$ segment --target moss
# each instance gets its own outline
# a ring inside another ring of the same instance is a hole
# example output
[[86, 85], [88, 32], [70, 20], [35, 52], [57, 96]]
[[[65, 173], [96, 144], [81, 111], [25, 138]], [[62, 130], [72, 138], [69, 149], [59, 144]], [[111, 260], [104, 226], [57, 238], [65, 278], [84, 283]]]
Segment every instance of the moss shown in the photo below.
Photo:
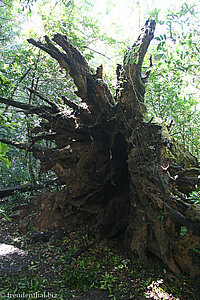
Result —
[[197, 158], [196, 158], [186, 149], [184, 145], [180, 144], [177, 140], [173, 139], [173, 142], [170, 148], [171, 154], [175, 157], [176, 161], [176, 165], [177, 164], [185, 168], [190, 168], [191, 166], [196, 167], [198, 167], [198, 162]]

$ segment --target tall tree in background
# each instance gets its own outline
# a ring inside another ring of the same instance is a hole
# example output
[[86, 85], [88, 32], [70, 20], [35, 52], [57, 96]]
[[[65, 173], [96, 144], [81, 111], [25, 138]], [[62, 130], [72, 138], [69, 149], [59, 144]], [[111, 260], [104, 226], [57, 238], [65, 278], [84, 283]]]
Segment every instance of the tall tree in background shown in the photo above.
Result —
[[[37, 221], [41, 229], [47, 228], [64, 227], [68, 232], [84, 226], [100, 240], [106, 238], [120, 238], [126, 248], [139, 255], [143, 263], [147, 265], [150, 257], [155, 256], [159, 258], [173, 271], [177, 273], [184, 270], [194, 277], [199, 275], [199, 267], [196, 262], [199, 257], [195, 249], [199, 244], [200, 220], [199, 206], [188, 203], [186, 196], [199, 182], [199, 162], [174, 140], [170, 136], [165, 126], [156, 124], [151, 120], [146, 122], [144, 117], [146, 110], [144, 103], [145, 85], [149, 75], [149, 70], [142, 76], [142, 66], [145, 54], [154, 35], [155, 21], [147, 21], [139, 37], [132, 47], [126, 52], [122, 65], [118, 65], [116, 70], [118, 82], [114, 97], [103, 79], [103, 65], [99, 66], [96, 71], [91, 69], [81, 52], [71, 44], [65, 35], [55, 33], [53, 42], [45, 35], [45, 43], [29, 38], [30, 43], [48, 54], [57, 61], [62, 71], [66, 71], [66, 77], [71, 76], [77, 88], [75, 94], [79, 97], [79, 101], [74, 102], [64, 94], [56, 103], [33, 89], [31, 90], [40, 100], [40, 104], [24, 103], [0, 97], [0, 102], [17, 108], [24, 111], [28, 115], [34, 114], [40, 116], [40, 123], [32, 129], [30, 142], [26, 143], [2, 139], [1, 141], [33, 153], [41, 162], [41, 173], [52, 169], [58, 176], [62, 189], [56, 192], [44, 194], [40, 199], [41, 210], [38, 214]], [[53, 142], [54, 147], [48, 147], [41, 143], [41, 140]], [[187, 233], [182, 235], [182, 228], [187, 228]]]

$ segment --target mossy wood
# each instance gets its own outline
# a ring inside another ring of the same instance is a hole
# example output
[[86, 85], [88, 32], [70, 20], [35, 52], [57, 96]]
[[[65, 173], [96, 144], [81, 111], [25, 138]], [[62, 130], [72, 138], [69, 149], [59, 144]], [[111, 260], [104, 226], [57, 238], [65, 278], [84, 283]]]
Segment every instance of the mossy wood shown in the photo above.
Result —
[[[71, 76], [77, 88], [76, 94], [81, 100], [80, 105], [64, 97], [62, 98], [63, 104], [59, 105], [41, 95], [36, 91], [30, 90], [47, 104], [36, 106], [1, 98], [0, 102], [19, 108], [28, 114], [38, 114], [43, 120], [39, 126], [33, 130], [32, 144], [1, 140], [4, 142], [34, 153], [35, 157], [41, 160], [41, 171], [54, 170], [64, 185], [60, 191], [45, 193], [41, 198], [41, 210], [38, 214], [37, 221], [41, 228], [63, 227], [68, 231], [76, 230], [83, 225], [99, 239], [119, 238], [127, 250], [138, 255], [144, 264], [148, 265], [150, 258], [155, 257], [159, 258], [175, 273], [185, 271], [194, 277], [200, 275], [199, 257], [195, 247], [199, 247], [200, 237], [200, 211], [198, 205], [191, 205], [185, 196], [199, 184], [199, 166], [198, 161], [170, 136], [167, 128], [152, 121], [147, 122], [144, 117], [146, 109], [144, 103], [145, 84], [149, 75], [149, 70], [142, 76], [142, 64], [149, 45], [154, 35], [155, 21], [147, 21], [138, 39], [133, 46], [125, 55], [123, 65], [118, 65], [116, 70], [118, 82], [114, 97], [103, 79], [103, 66], [99, 66], [96, 71], [92, 70], [80, 52], [69, 43], [66, 36], [59, 34], [54, 34], [53, 43], [46, 35], [44, 43], [29, 39], [30, 43], [46, 52], [53, 58], [57, 60], [61, 68], [66, 70], [66, 76]], [[55, 149], [46, 148], [40, 145], [41, 139], [53, 141], [56, 145]], [[187, 228], [187, 234], [181, 235], [181, 227]], [[67, 108], [71, 107], [72, 113], [68, 112]]]

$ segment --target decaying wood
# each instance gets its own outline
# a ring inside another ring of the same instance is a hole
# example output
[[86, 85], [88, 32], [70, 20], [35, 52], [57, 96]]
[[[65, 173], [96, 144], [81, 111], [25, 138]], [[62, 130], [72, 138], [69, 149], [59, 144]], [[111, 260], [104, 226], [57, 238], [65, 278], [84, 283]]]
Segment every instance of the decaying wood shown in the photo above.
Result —
[[[29, 113], [38, 114], [43, 117], [40, 126], [33, 130], [34, 143], [30, 145], [15, 142], [3, 141], [32, 152], [41, 160], [41, 172], [52, 169], [65, 184], [61, 191], [45, 193], [40, 200], [42, 210], [37, 217], [37, 222], [41, 229], [48, 228], [64, 227], [67, 231], [75, 230], [84, 225], [100, 240], [106, 238], [120, 238], [125, 247], [138, 255], [144, 264], [148, 265], [149, 259], [153, 255], [159, 258], [174, 272], [186, 271], [193, 277], [200, 275], [200, 270], [195, 249], [199, 244], [200, 213], [198, 205], [192, 205], [187, 199], [187, 194], [192, 191], [199, 182], [199, 162], [191, 154], [169, 135], [167, 128], [152, 121], [146, 122], [144, 116], [146, 109], [144, 103], [145, 83], [149, 75], [150, 70], [142, 77], [142, 68], [143, 60], [155, 30], [155, 22], [148, 20], [143, 28], [140, 36], [133, 46], [125, 55], [123, 65], [117, 65], [117, 84], [115, 96], [113, 96], [103, 78], [103, 66], [99, 66], [96, 71], [91, 69], [81, 53], [69, 43], [66, 36], [57, 33], [51, 41], [47, 36], [44, 43], [29, 39], [30, 43], [46, 52], [57, 61], [61, 69], [66, 71], [66, 76], [71, 76], [77, 88], [76, 95], [80, 98], [79, 105], [63, 96], [63, 105], [58, 105], [44, 99], [48, 106], [34, 107], [23, 103], [13, 102], [8, 103]], [[50, 139], [56, 145], [54, 149], [41, 149], [40, 143], [41, 139]], [[187, 228], [187, 234], [182, 236], [181, 227]], [[5, 99], [0, 98], [0, 102], [7, 104]], [[150, 68], [153, 62], [150, 58]]]

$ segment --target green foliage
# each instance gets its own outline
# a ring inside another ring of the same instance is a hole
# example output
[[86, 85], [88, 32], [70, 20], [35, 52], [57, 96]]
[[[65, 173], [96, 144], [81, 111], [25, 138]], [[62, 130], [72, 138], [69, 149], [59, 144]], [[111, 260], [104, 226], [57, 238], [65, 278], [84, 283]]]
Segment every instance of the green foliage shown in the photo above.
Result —
[[199, 77], [200, 69], [199, 51], [200, 47], [199, 39], [197, 38], [198, 32], [198, 8], [193, 4], [185, 4], [177, 11], [168, 11], [164, 21], [159, 21], [159, 11], [153, 12], [159, 22], [157, 32], [163, 32], [155, 37], [156, 43], [151, 51], [153, 55], [154, 66], [147, 85], [146, 102], [148, 109], [149, 117], [155, 116], [163, 121], [167, 126], [172, 119], [173, 123], [170, 129], [172, 134], [184, 144], [194, 155], [199, 156], [199, 133], [200, 109], [198, 92], [200, 85]]
[[113, 274], [107, 272], [106, 271], [104, 275], [102, 275], [102, 278], [100, 282], [101, 286], [100, 284], [100, 289], [104, 290], [108, 290], [110, 295], [112, 295], [112, 292], [114, 287], [114, 283], [115, 283], [117, 279]]
[[189, 196], [188, 199], [194, 204], [199, 204], [200, 206], [200, 188], [196, 191], [192, 191]]
[[0, 24], [1, 28], [0, 45], [2, 46], [6, 45], [4, 43], [11, 39], [14, 34], [15, 36], [18, 32], [17, 27], [16, 25], [18, 24], [16, 17], [16, 15], [14, 5], [14, 1], [12, 0], [0, 0]]
[[3, 162], [8, 169], [11, 165], [10, 161], [6, 158], [6, 153], [10, 148], [6, 145], [0, 142], [0, 162]]
[[185, 226], [181, 226], [180, 231], [180, 236], [182, 236], [182, 237], [186, 235], [187, 231], [187, 227]]
[[80, 259], [77, 260], [75, 258], [65, 271], [65, 280], [66, 286], [84, 290], [87, 290], [93, 287], [95, 287], [95, 283], [96, 277], [98, 273], [98, 269], [96, 265], [89, 261], [85, 261]]
[[0, 217], [4, 217], [5, 218], [9, 221], [11, 222], [10, 218], [9, 218], [3, 209], [2, 210], [0, 206]]
[[[66, 35], [71, 43], [82, 51], [85, 52], [90, 44], [97, 40], [107, 41], [107, 33], [101, 34], [99, 25], [97, 20], [92, 16], [94, 4], [94, 2], [90, 0], [78, 1], [51, 1], [51, 4], [49, 6], [49, 1], [41, 0], [38, 5], [37, 10], [37, 14], [41, 19], [44, 30], [46, 34], [51, 35], [55, 33], [55, 32], [59, 32]], [[86, 54], [88, 59], [90, 55], [93, 56], [92, 52], [88, 51]], [[111, 42], [111, 39], [108, 39], [108, 42]]]
[[[16, 239], [23, 249], [28, 251], [29, 259], [29, 265], [9, 276], [9, 274], [2, 274], [2, 290], [5, 297], [1, 299], [7, 299], [7, 293], [14, 294], [29, 294], [34, 293], [43, 294], [44, 292], [56, 295], [58, 299], [72, 299], [78, 297], [84, 298], [88, 296], [88, 290], [95, 291], [101, 290], [107, 300], [108, 294], [111, 299], [131, 298], [136, 299], [152, 294], [156, 295], [162, 293], [163, 299], [173, 293], [170, 299], [176, 299], [177, 296], [181, 299], [186, 299], [184, 296], [189, 294], [193, 300], [194, 293], [191, 287], [192, 280], [183, 276], [175, 276], [161, 267], [156, 266], [156, 271], [151, 268], [145, 270], [138, 258], [128, 259], [120, 254], [115, 244], [106, 245], [105, 242], [98, 245], [86, 234], [79, 232], [69, 234], [55, 245], [41, 243], [33, 243], [30, 238], [33, 233], [29, 232], [24, 236], [18, 236], [15, 228], [13, 240]], [[83, 251], [84, 247], [92, 242], [91, 247]], [[159, 286], [162, 282], [162, 288]], [[79, 251], [80, 255], [76, 256]]]

